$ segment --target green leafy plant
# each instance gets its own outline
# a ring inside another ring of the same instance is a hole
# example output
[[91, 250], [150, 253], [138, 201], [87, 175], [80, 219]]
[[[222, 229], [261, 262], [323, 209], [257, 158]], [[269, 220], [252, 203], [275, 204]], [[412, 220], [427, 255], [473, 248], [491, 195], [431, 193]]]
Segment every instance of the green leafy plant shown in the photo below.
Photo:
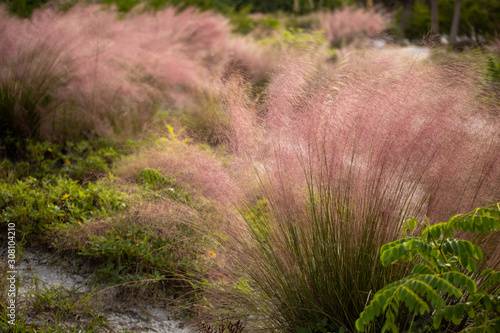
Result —
[[160, 169], [154, 170], [147, 168], [140, 171], [137, 180], [145, 185], [145, 187], [151, 190], [158, 190], [157, 194], [161, 196], [165, 195], [166, 196], [177, 201], [188, 205], [192, 203], [192, 199], [190, 193], [187, 191], [172, 178], [163, 176]]
[[24, 237], [33, 234], [38, 235], [43, 234], [49, 225], [60, 223], [75, 223], [96, 217], [109, 215], [116, 211], [126, 207], [123, 194], [114, 190], [103, 181], [81, 185], [76, 181], [69, 178], [58, 176], [57, 178], [40, 180], [30, 177], [24, 180], [18, 180], [15, 184], [0, 182], [0, 208], [2, 212], [0, 216], [0, 224], [12, 222], [16, 223], [18, 232]]
[[67, 142], [64, 144], [58, 144], [45, 141], [36, 141], [28, 139], [29, 140], [14, 140], [17, 147], [12, 155], [12, 162], [6, 159], [2, 161], [3, 178], [22, 179], [31, 176], [38, 179], [49, 178], [59, 175], [66, 175], [75, 180], [81, 181], [99, 178], [95, 175], [105, 176], [110, 170], [110, 164], [126, 151], [108, 140], [96, 140], [90, 141], [84, 140], [76, 142]]
[[[488, 207], [478, 208], [470, 213], [453, 216], [446, 222], [426, 226], [420, 237], [408, 237], [383, 245], [380, 250], [380, 259], [385, 266], [402, 260], [415, 263], [411, 274], [383, 288], [376, 293], [370, 303], [364, 310], [356, 322], [356, 328], [362, 332], [380, 315], [386, 316], [382, 331], [398, 332], [396, 320], [403, 304], [412, 315], [419, 316], [432, 313], [434, 330], [440, 328], [443, 320], [452, 322], [465, 332], [497, 332], [500, 328], [500, 272], [489, 269], [483, 270], [479, 277], [473, 280], [473, 274], [476, 270], [476, 261], [482, 260], [483, 254], [480, 248], [468, 240], [453, 238], [454, 232], [491, 233], [500, 230], [500, 203]], [[422, 223], [412, 218], [405, 223], [406, 231]]]
[[191, 236], [192, 230], [183, 225], [172, 227], [170, 231], [173, 235], [162, 235], [155, 231], [125, 224], [116, 226], [107, 231], [105, 236], [93, 236], [78, 254], [95, 260], [99, 263], [98, 278], [110, 283], [123, 283], [148, 281], [148, 283], [168, 280], [178, 287], [184, 286], [186, 272], [195, 269], [196, 255], [194, 237], [189, 238], [193, 241], [178, 240], [181, 235], [186, 238]]
[[146, 168], [139, 173], [138, 178], [139, 181], [143, 180], [144, 182], [155, 185], [171, 185], [172, 181], [172, 180], [165, 177], [161, 174], [161, 170], [154, 170]]

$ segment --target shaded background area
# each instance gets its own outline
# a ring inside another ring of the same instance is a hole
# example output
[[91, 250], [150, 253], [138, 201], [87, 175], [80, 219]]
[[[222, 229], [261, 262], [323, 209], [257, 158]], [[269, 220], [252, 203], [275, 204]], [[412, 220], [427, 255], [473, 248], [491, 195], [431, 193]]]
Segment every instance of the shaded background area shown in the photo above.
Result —
[[[478, 36], [489, 38], [497, 36], [500, 30], [500, 0], [339, 0], [278, 0], [274, 1], [254, 0], [116, 0], [91, 1], [82, 1], [92, 3], [115, 4], [121, 12], [127, 12], [139, 4], [145, 4], [147, 8], [156, 10], [169, 5], [181, 7], [194, 6], [202, 10], [214, 10], [221, 13], [235, 16], [233, 21], [237, 26], [251, 23], [251, 19], [241, 16], [250, 13], [271, 13], [282, 12], [303, 15], [322, 10], [333, 10], [345, 6], [355, 5], [369, 8], [373, 7], [380, 11], [396, 13], [396, 23], [393, 28], [396, 33], [411, 39], [417, 39], [427, 35], [432, 30], [438, 30], [442, 33], [451, 35], [452, 25], [455, 12], [460, 7], [456, 34], [470, 37], [477, 41]], [[73, 0], [2, 0], [7, 6], [11, 12], [21, 17], [30, 17], [34, 9], [48, 5], [53, 5], [66, 10], [79, 1]], [[432, 11], [434, 5], [438, 16], [433, 26]]]

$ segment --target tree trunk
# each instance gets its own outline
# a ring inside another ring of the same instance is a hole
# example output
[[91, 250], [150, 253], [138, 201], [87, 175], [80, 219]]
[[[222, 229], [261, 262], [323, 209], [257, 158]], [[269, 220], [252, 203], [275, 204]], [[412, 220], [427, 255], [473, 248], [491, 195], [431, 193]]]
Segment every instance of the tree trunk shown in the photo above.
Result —
[[308, 4], [309, 8], [310, 11], [314, 11], [315, 7], [314, 9], [314, 5], [313, 0], [308, 0]]
[[300, 5], [299, 0], [294, 0], [293, 5], [293, 11], [297, 14], [299, 14], [300, 10]]
[[374, 2], [373, 4], [373, 0], [366, 0], [366, 7], [369, 9], [373, 8]]
[[414, 0], [407, 0], [402, 3], [403, 6], [401, 20], [400, 24], [400, 28], [402, 36], [404, 36], [404, 32], [407, 26], [410, 14], [413, 6]]
[[431, 30], [432, 34], [438, 34], [439, 32], [439, 25], [438, 6], [438, 0], [431, 0], [431, 23], [432, 21]]
[[451, 30], [450, 35], [450, 44], [455, 45], [457, 41], [458, 30], [460, 17], [461, 5], [462, 0], [456, 0], [455, 2], [454, 13], [453, 17]]

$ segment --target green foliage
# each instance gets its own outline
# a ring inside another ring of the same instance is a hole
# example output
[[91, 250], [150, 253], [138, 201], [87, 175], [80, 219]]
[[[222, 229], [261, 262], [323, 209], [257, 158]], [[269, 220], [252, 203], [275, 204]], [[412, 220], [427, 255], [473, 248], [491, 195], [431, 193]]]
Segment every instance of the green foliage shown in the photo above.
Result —
[[[189, 6], [194, 6], [202, 10], [213, 10], [221, 13], [230, 15], [236, 12], [250, 12], [267, 13], [279, 11], [300, 14], [305, 14], [316, 10], [325, 9], [332, 9], [340, 7], [344, 5], [351, 5], [355, 3], [355, 0], [299, 0], [295, 1], [285, 0], [270, 1], [256, 0], [225, 0], [221, 1], [211, 0], [146, 0], [145, 3], [147, 7], [157, 10], [169, 5], [176, 6], [183, 9]], [[116, 4], [121, 11], [128, 11], [141, 1], [136, 0], [106, 0], [106, 4]]]
[[270, 38], [262, 39], [260, 42], [265, 45], [272, 45], [280, 49], [292, 49], [299, 50], [310, 49], [312, 48], [317, 49], [327, 44], [327, 42], [323, 35], [322, 31], [313, 31], [312, 33], [306, 32], [300, 28], [291, 28], [286, 30], [277, 38]]
[[165, 177], [161, 174], [161, 170], [156, 171], [151, 169], [144, 169], [139, 173], [138, 177], [138, 181], [142, 180], [147, 183], [154, 185], [170, 185], [172, 184], [172, 180]]
[[[489, 269], [482, 271], [480, 285], [467, 274], [476, 272], [476, 261], [481, 261], [484, 255], [478, 246], [467, 240], [451, 238], [455, 232], [490, 233], [500, 230], [500, 203], [494, 205], [477, 209], [470, 213], [453, 216], [449, 221], [428, 226], [423, 230], [420, 237], [408, 237], [383, 245], [380, 250], [382, 264], [387, 265], [401, 260], [413, 262], [414, 266], [410, 275], [386, 286], [377, 292], [370, 303], [364, 310], [356, 322], [356, 328], [362, 332], [380, 315], [385, 315], [385, 323], [382, 328], [382, 332], [387, 331], [398, 332], [396, 321], [400, 308], [404, 304], [408, 311], [416, 316], [433, 313], [433, 329], [440, 328], [442, 321], [451, 321], [456, 325], [464, 325], [464, 332], [479, 331], [483, 332], [496, 331], [500, 328], [500, 273]], [[418, 221], [411, 219], [404, 227], [413, 229]]]
[[20, 17], [25, 18], [30, 17], [34, 9], [39, 8], [49, 1], [47, 0], [3, 0], [5, 1], [10, 12]]
[[90, 241], [78, 254], [96, 259], [101, 262], [101, 268], [97, 269], [101, 278], [113, 283], [120, 283], [130, 281], [135, 281], [147, 279], [151, 281], [157, 281], [167, 279], [176, 280], [182, 282], [182, 276], [188, 271], [194, 270], [196, 251], [193, 251], [194, 245], [192, 236], [189, 242], [187, 237], [193, 233], [187, 226], [172, 226], [176, 231], [172, 231], [167, 235], [162, 235], [147, 229], [124, 225], [107, 231], [106, 236], [95, 236]]
[[250, 228], [250, 230], [257, 239], [261, 242], [266, 242], [270, 235], [270, 229], [269, 216], [270, 212], [267, 200], [259, 200], [255, 206], [248, 209], [248, 213], [244, 216]]
[[166, 177], [161, 174], [161, 170], [143, 169], [139, 174], [137, 180], [141, 182], [142, 181], [145, 187], [151, 190], [156, 191], [158, 195], [163, 196], [163, 195], [177, 201], [188, 205], [192, 204], [192, 198], [189, 192], [184, 189], [181, 185], [176, 182], [176, 180], [170, 177]]
[[2, 212], [0, 219], [1, 225], [11, 222], [16, 223], [16, 228], [23, 238], [33, 234], [38, 235], [43, 234], [49, 225], [57, 223], [75, 223], [99, 216], [105, 216], [125, 207], [124, 194], [116, 191], [103, 181], [81, 185], [78, 182], [65, 177], [59, 176], [53, 179], [47, 179], [39, 180], [30, 176], [24, 180], [18, 180], [13, 184], [0, 181], [0, 208]]
[[[462, 5], [459, 26], [459, 35], [466, 35], [471, 36], [479, 34], [493, 36], [500, 31], [500, 1], [496, 0], [462, 0]], [[428, 1], [422, 0], [417, 0], [412, 10], [405, 35], [410, 38], [418, 38], [429, 33], [431, 26], [430, 7]], [[439, 28], [441, 33], [449, 34], [452, 22], [455, 0], [438, 0], [439, 20]]]
[[7, 159], [2, 160], [0, 166], [0, 175], [5, 179], [22, 179], [28, 177], [32, 177], [40, 179], [45, 178], [53, 178], [57, 176], [68, 176], [75, 180], [83, 181], [105, 175], [110, 171], [110, 167], [113, 161], [126, 151], [125, 150], [110, 142], [103, 140], [71, 142], [67, 142], [63, 145], [47, 142], [39, 142], [31, 140], [15, 140], [13, 153], [15, 153], [13, 162]]
[[128, 12], [134, 7], [140, 3], [142, 2], [138, 0], [104, 0], [102, 4], [109, 4], [107, 5], [115, 4], [119, 12]]
[[488, 55], [488, 75], [491, 82], [496, 83], [500, 83], [500, 58], [498, 58], [492, 55]]
[[258, 27], [262, 27], [266, 30], [278, 30], [280, 26], [279, 21], [269, 17], [265, 17], [256, 19], [249, 16], [252, 8], [250, 5], [238, 11], [235, 10], [234, 7], [229, 10], [227, 14], [231, 22], [235, 28], [234, 28], [233, 32], [245, 34], [249, 33]]

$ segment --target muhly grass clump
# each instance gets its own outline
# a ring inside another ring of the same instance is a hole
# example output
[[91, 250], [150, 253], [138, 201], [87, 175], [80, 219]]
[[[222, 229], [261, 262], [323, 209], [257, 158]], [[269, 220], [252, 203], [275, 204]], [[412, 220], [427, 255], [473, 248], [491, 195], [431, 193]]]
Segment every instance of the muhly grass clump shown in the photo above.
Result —
[[146, 169], [159, 170], [164, 177], [169, 177], [189, 191], [197, 194], [212, 202], [220, 204], [228, 208], [241, 201], [244, 195], [242, 191], [228, 169], [220, 160], [216, 158], [209, 148], [202, 148], [196, 145], [192, 145], [181, 142], [173, 142], [164, 138], [160, 138], [157, 143], [157, 147], [146, 149], [133, 156], [131, 156], [118, 165], [116, 171], [118, 175], [125, 179], [133, 180], [137, 178], [142, 170]]
[[[459, 57], [445, 64], [433, 63], [402, 53], [385, 54], [373, 51], [352, 55], [338, 65], [314, 63], [306, 56], [284, 58], [268, 86], [265, 103], [257, 110], [246, 110], [266, 116], [252, 125], [261, 130], [268, 141], [237, 151], [238, 155], [252, 162], [261, 182], [260, 201], [249, 202], [240, 212], [247, 222], [247, 231], [236, 228], [228, 231], [230, 241], [220, 259], [211, 305], [246, 314], [253, 327], [277, 332], [294, 330], [297, 325], [305, 326], [308, 322], [325, 324], [331, 331], [343, 327], [353, 331], [355, 321], [374, 291], [402, 276], [407, 266], [383, 267], [378, 257], [379, 246], [401, 236], [401, 225], [406, 217], [428, 218], [434, 223], [455, 214], [497, 201], [500, 197], [500, 146], [498, 104], [485, 97], [489, 88], [484, 82], [484, 60], [479, 56]], [[498, 266], [498, 258], [490, 255], [488, 267]], [[493, 237], [485, 252], [499, 240]], [[406, 318], [402, 318], [399, 325], [405, 326]], [[236, 122], [232, 126], [247, 126]]]
[[169, 8], [153, 13], [131, 13], [119, 20], [116, 12], [96, 6], [77, 5], [64, 13], [56, 13], [48, 9], [36, 11], [30, 20], [22, 20], [8, 16], [4, 8], [0, 8], [1, 23], [0, 42], [3, 46], [0, 52], [0, 110], [5, 121], [1, 126], [2, 138], [9, 136], [39, 138], [60, 141], [77, 138], [82, 135], [89, 137], [100, 137], [125, 136], [143, 131], [154, 113], [160, 105], [181, 107], [190, 105], [191, 96], [208, 88], [210, 84], [210, 76], [218, 77], [228, 68], [238, 65], [251, 79], [260, 80], [272, 63], [269, 53], [249, 39], [233, 36], [228, 21], [221, 16], [211, 12], [198, 13], [192, 7], [181, 12], [174, 8]]
[[321, 29], [324, 30], [325, 37], [332, 45], [336, 45], [349, 43], [358, 38], [366, 36], [373, 37], [380, 35], [385, 30], [389, 28], [390, 20], [389, 16], [375, 11], [356, 7], [345, 7], [334, 11], [328, 11], [317, 13]]

